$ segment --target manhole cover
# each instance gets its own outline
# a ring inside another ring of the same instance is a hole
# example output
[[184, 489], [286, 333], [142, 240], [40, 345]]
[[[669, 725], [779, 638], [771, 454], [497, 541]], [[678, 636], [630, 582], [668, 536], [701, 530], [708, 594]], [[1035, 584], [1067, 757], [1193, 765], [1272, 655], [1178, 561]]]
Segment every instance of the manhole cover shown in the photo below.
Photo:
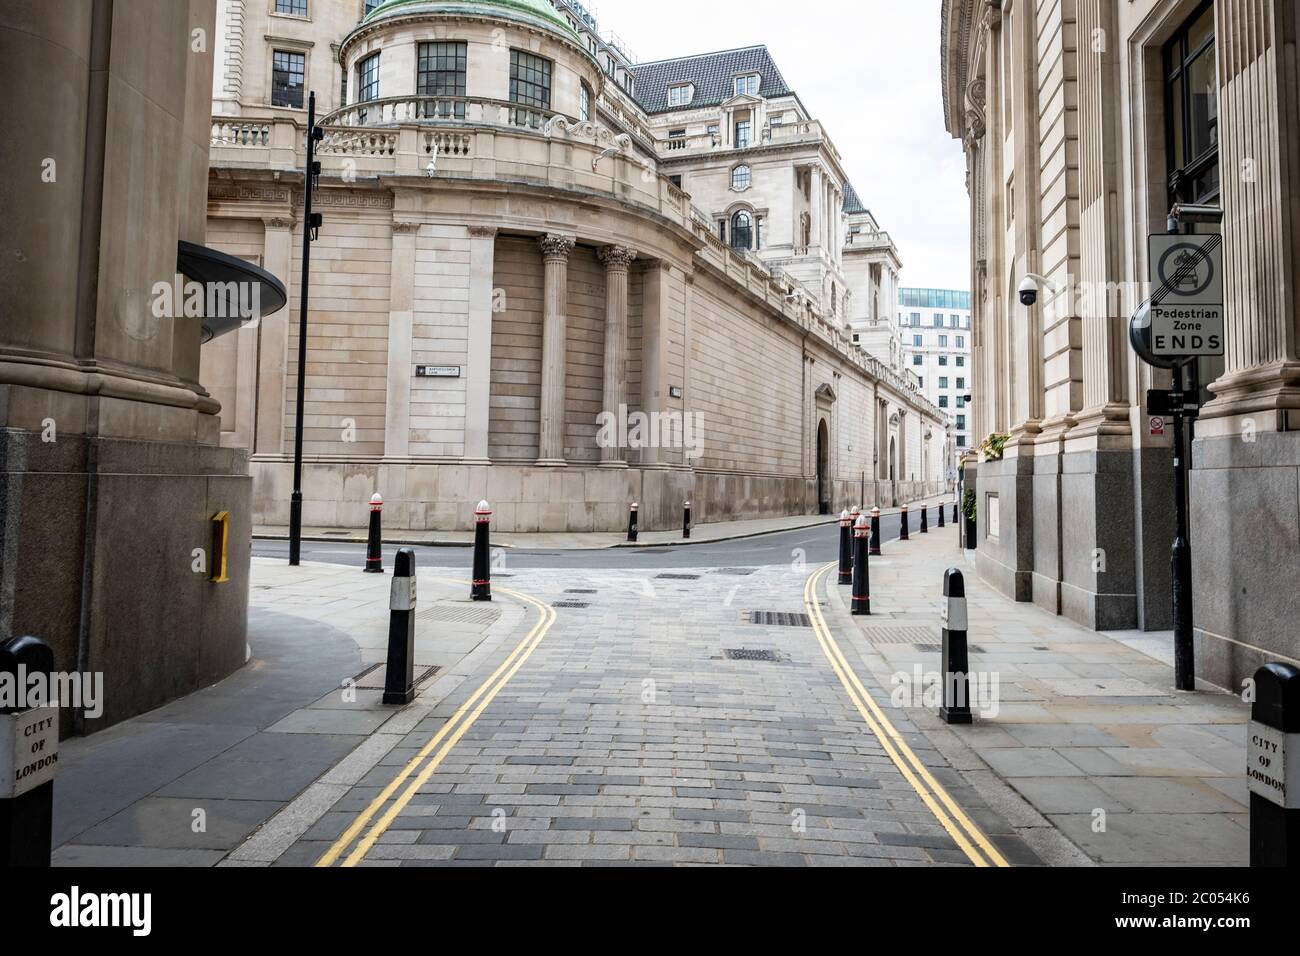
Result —
[[794, 627], [808, 628], [812, 626], [809, 616], [804, 613], [760, 611], [749, 611], [748, 616], [748, 623], [769, 626]]
[[935, 636], [935, 631], [929, 627], [900, 625], [888, 626], [864, 626], [864, 633], [868, 640], [876, 644], [927, 644], [933, 642]]
[[437, 604], [418, 611], [416, 615], [417, 622], [436, 623], [455, 623], [485, 625], [495, 624], [503, 613], [500, 609], [484, 604], [470, 604], [450, 603], [448, 604]]
[[723, 568], [716, 571], [718, 575], [736, 576], [748, 576], [756, 573], [757, 568]]
[[700, 579], [700, 575], [690, 574], [681, 574], [665, 573], [657, 576], [657, 579], [662, 580], [696, 581]]
[[559, 601], [553, 603], [552, 607], [559, 609], [586, 609], [590, 607], [590, 603], [577, 601]]
[[757, 662], [780, 662], [781, 658], [774, 652], [770, 650], [759, 650], [743, 649], [724, 649], [725, 658], [731, 660]]

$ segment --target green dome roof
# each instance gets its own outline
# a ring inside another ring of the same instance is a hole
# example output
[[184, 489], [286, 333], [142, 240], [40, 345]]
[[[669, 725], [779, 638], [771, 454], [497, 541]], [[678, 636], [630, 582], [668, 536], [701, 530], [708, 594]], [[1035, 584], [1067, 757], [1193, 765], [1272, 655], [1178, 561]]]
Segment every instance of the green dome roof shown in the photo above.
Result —
[[473, 13], [514, 15], [523, 19], [541, 21], [546, 25], [556, 28], [570, 38], [576, 37], [576, 33], [565, 18], [548, 0], [385, 0], [362, 21], [367, 24], [391, 15], [424, 12], [435, 13]]

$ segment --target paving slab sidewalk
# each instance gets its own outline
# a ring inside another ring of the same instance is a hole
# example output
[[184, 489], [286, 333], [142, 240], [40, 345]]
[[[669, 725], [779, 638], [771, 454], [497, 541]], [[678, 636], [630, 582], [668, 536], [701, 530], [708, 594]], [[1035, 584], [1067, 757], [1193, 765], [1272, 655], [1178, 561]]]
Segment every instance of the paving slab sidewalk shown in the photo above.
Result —
[[[829, 525], [839, 521], [838, 515], [797, 515], [777, 517], [693, 524], [691, 539], [684, 539], [680, 530], [652, 532], [641, 531], [635, 544], [626, 542], [626, 533], [493, 533], [493, 546], [510, 549], [548, 550], [600, 550], [614, 548], [651, 548], [671, 545], [677, 547], [739, 540], [762, 535]], [[426, 531], [389, 528], [383, 536], [387, 545], [439, 547], [471, 547], [474, 542], [474, 531]], [[367, 529], [308, 527], [303, 530], [304, 540], [316, 543], [362, 543], [367, 541]], [[255, 540], [288, 540], [288, 528], [278, 526], [256, 526], [253, 535]], [[951, 509], [952, 495], [924, 499], [932, 505], [944, 499]], [[884, 515], [898, 514], [899, 508], [881, 510]], [[919, 500], [908, 507], [915, 509], [921, 505]]]
[[[421, 637], [417, 640], [416, 675], [424, 678], [416, 704], [404, 709], [385, 707], [381, 701], [387, 640], [390, 575], [364, 575], [358, 569], [315, 564], [292, 570], [278, 561], [254, 559], [248, 665], [225, 681], [95, 735], [63, 742], [54, 806], [54, 866], [214, 866], [308, 792], [369, 772], [429, 709], [506, 641], [517, 641], [528, 625], [524, 606], [501, 594], [490, 606], [469, 603], [469, 584], [419, 572]], [[282, 820], [268, 836], [292, 834], [292, 820]]]
[[[1208, 687], [1193, 693], [1176, 692], [1172, 668], [1125, 633], [1114, 637], [1090, 630], [1031, 605], [1010, 602], [978, 579], [970, 554], [958, 550], [956, 531], [950, 529], [886, 545], [885, 555], [871, 561], [872, 617], [847, 617], [848, 591], [831, 582], [827, 591], [857, 653], [882, 686], [893, 690], [902, 719], [922, 731], [961, 773], [1022, 828], [1027, 841], [1044, 856], [1069, 863], [1070, 848], [1059, 846], [1046, 828], [1053, 827], [1088, 858], [1102, 865], [1247, 865], [1249, 854], [1248, 790], [1244, 772], [1248, 706], [1239, 698]], [[982, 674], [998, 705], [966, 727], [944, 725], [933, 706], [910, 689], [938, 673], [943, 574], [952, 565], [964, 572], [969, 612], [972, 680]]]

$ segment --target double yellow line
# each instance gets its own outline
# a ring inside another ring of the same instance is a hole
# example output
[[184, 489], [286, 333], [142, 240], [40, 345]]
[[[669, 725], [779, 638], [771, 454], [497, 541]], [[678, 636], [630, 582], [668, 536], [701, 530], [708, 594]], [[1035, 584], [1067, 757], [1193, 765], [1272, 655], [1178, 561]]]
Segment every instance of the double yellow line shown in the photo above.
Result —
[[892, 761], [941, 824], [971, 861], [977, 866], [1008, 867], [1007, 861], [979, 828], [963, 811], [927, 769], [865, 688], [845, 657], [825, 621], [817, 596], [820, 583], [835, 564], [830, 564], [810, 576], [805, 586], [805, 602], [815, 633], [824, 653], [855, 706]]
[[[551, 629], [557, 617], [553, 607], [521, 593], [499, 588], [498, 593], [505, 594], [537, 609], [540, 616], [536, 624], [496, 670], [446, 722], [437, 733], [353, 822], [316, 863], [316, 867], [333, 867], [351, 846], [351, 852], [342, 860], [341, 867], [354, 867], [360, 862], [431, 777], [449, 753], [529, 657]], [[409, 778], [410, 782], [393, 803], [384, 810], [387, 803]], [[357, 839], [369, 824], [369, 829], [362, 838]]]

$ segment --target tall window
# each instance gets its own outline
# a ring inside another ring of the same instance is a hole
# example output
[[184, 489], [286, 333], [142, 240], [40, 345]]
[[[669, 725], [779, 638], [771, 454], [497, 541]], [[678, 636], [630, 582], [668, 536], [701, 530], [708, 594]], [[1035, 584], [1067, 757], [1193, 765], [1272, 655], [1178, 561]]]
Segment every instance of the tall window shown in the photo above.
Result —
[[923, 337], [920, 335], [913, 335], [913, 345], [918, 348], [923, 346]]
[[1218, 204], [1220, 192], [1218, 111], [1216, 81], [1216, 50], [1214, 30], [1214, 6], [1212, 1], [1205, 3], [1175, 34], [1164, 48], [1168, 142], [1169, 197], [1171, 204], [1178, 202]]
[[753, 218], [751, 214], [743, 209], [735, 213], [732, 218], [731, 235], [731, 247], [735, 249], [743, 249], [747, 250], [752, 247], [753, 229]]
[[276, 0], [275, 7], [275, 13], [284, 14], [307, 17], [307, 0]]
[[526, 125], [540, 128], [551, 105], [552, 62], [548, 60], [523, 51], [511, 50], [510, 101], [518, 106], [514, 111], [514, 122], [518, 125]]
[[733, 189], [738, 190], [744, 190], [749, 188], [752, 182], [751, 168], [747, 165], [741, 165], [734, 168], [732, 172], [731, 184]]
[[376, 52], [368, 56], [358, 63], [357, 70], [358, 83], [357, 102], [369, 102], [379, 98], [379, 75], [380, 53]]
[[417, 94], [421, 96], [438, 97], [440, 102], [426, 102], [421, 106], [424, 117], [465, 118], [465, 106], [467, 62], [467, 44], [463, 42], [424, 42], [419, 44], [417, 62]]
[[736, 148], [746, 148], [751, 144], [752, 124], [750, 120], [741, 120], [736, 122], [735, 127], [735, 144]]
[[302, 109], [304, 103], [305, 53], [275, 50], [273, 53], [272, 106]]
[[585, 122], [592, 120], [592, 90], [585, 81], [580, 81], [580, 120]]

